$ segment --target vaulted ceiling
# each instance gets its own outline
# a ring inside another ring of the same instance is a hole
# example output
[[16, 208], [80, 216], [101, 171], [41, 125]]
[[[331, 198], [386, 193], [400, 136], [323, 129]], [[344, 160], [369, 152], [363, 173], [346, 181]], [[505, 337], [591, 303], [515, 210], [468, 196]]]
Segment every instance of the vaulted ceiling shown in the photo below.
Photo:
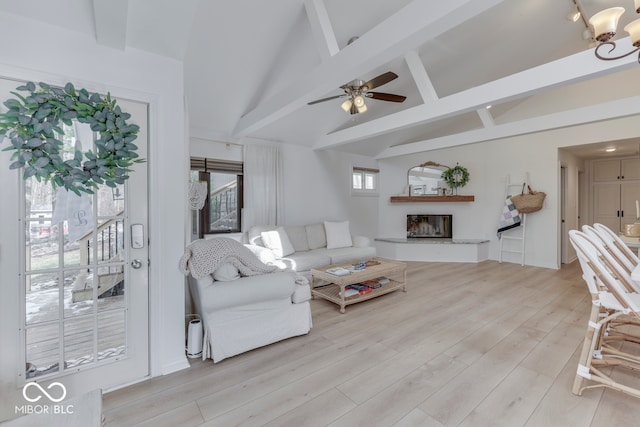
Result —
[[[316, 149], [333, 149], [383, 158], [603, 120], [640, 113], [637, 57], [632, 56], [616, 61], [599, 61], [584, 38], [585, 21], [570, 22], [566, 17], [576, 6], [573, 0], [395, 0], [233, 0], [48, 0], [30, 1], [0, 0], [0, 11], [54, 24], [95, 38], [97, 42], [115, 49], [139, 49], [183, 61], [191, 136], [220, 141], [266, 140], [307, 146]], [[350, 116], [340, 108], [341, 98], [307, 106], [313, 100], [342, 94], [341, 86], [354, 79], [366, 81], [389, 70], [400, 76], [375, 90], [407, 96], [404, 103], [367, 99], [368, 111]], [[587, 18], [603, 8], [621, 5], [627, 8], [619, 27], [636, 18], [631, 0], [577, 0]], [[629, 38], [621, 40], [622, 50], [630, 48]]]

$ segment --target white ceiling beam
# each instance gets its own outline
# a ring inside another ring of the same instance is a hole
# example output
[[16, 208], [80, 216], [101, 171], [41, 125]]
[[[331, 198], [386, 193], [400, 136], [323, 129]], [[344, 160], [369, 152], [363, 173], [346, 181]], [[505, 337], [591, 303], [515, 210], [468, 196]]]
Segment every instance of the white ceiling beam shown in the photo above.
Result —
[[416, 51], [413, 50], [406, 53], [404, 57], [424, 104], [425, 103], [439, 98], [425, 68], [424, 65]]
[[122, 50], [125, 50], [127, 36], [128, 0], [93, 0], [94, 18], [96, 37], [98, 44]]
[[406, 52], [417, 48], [423, 43], [491, 8], [506, 0], [449, 0], [445, 2], [430, 2], [415, 0], [359, 38], [358, 42], [346, 47], [306, 75], [302, 75], [286, 88], [268, 99], [246, 114], [238, 121], [233, 133], [234, 137], [246, 136], [293, 112], [312, 100], [323, 96], [359, 75], [362, 75], [397, 58], [398, 52]]
[[557, 129], [620, 118], [628, 117], [640, 114], [640, 95], [561, 112], [521, 120], [499, 125], [489, 128], [482, 128], [443, 137], [390, 147], [375, 157], [381, 159], [413, 154], [443, 148], [447, 148], [481, 142]]
[[495, 125], [495, 123], [491, 114], [489, 110], [485, 107], [486, 108], [480, 108], [476, 110], [478, 115], [482, 122], [485, 128], [486, 127], [491, 127]]
[[318, 51], [323, 61], [325, 61], [330, 57], [338, 53], [339, 49], [338, 44], [329, 17], [324, 0], [305, 0], [304, 4], [314, 40]]
[[[637, 58], [629, 57], [616, 61], [603, 61], [595, 58], [592, 49], [567, 57], [448, 96], [427, 104], [417, 106], [342, 130], [324, 136], [314, 145], [313, 149], [327, 149], [412, 126], [427, 123], [477, 110], [491, 104], [493, 105], [529, 96], [552, 88], [585, 80], [635, 67], [638, 67]], [[631, 49], [629, 37], [616, 42]]]

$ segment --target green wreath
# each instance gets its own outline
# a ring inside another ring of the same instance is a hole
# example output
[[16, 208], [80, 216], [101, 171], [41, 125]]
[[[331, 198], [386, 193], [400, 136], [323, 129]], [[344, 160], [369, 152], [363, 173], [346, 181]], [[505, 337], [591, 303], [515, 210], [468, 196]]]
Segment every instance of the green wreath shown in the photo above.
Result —
[[[42, 82], [38, 83], [39, 88], [31, 81], [17, 88], [18, 91], [25, 91], [30, 94], [24, 96], [16, 92], [10, 92], [18, 98], [4, 101], [8, 111], [0, 115], [0, 135], [5, 137], [12, 143], [2, 151], [14, 151], [10, 169], [24, 168], [23, 178], [35, 177], [39, 181], [51, 182], [53, 188], [63, 187], [77, 194], [81, 192], [92, 194], [99, 184], [104, 184], [112, 188], [122, 184], [129, 178], [130, 167], [135, 163], [145, 162], [135, 153], [138, 148], [133, 142], [137, 137], [139, 126], [125, 122], [132, 116], [122, 111], [109, 94], [103, 98], [99, 93], [90, 93], [84, 89], [76, 90], [70, 82], [64, 88], [54, 87]], [[71, 127], [73, 119], [89, 124], [92, 131], [98, 132], [100, 136], [95, 142], [96, 150], [83, 153], [76, 149], [73, 158], [65, 160], [62, 153], [64, 145], [59, 136], [64, 134], [59, 122]]]
[[456, 164], [456, 166], [448, 169], [442, 173], [441, 177], [446, 183], [450, 188], [454, 188], [463, 187], [468, 183], [470, 176], [468, 170], [464, 167]]

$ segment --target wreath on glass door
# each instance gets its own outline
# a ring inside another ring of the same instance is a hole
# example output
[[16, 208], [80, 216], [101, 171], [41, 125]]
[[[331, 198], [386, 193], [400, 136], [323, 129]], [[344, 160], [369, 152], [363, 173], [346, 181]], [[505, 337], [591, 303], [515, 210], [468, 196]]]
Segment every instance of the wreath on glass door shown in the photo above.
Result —
[[[10, 143], [3, 151], [14, 151], [10, 169], [24, 168], [23, 178], [35, 177], [39, 181], [51, 182], [53, 188], [63, 187], [79, 195], [83, 192], [93, 194], [101, 183], [113, 188], [124, 183], [129, 177], [130, 167], [135, 163], [145, 162], [135, 153], [138, 148], [133, 142], [137, 137], [139, 126], [126, 123], [131, 115], [123, 111], [108, 93], [105, 97], [97, 93], [90, 93], [84, 89], [76, 90], [70, 82], [64, 88], [54, 87], [42, 82], [37, 84], [30, 82], [16, 88], [18, 91], [29, 92], [24, 96], [16, 92], [10, 92], [18, 98], [4, 101], [8, 111], [0, 115], [0, 136], [6, 137]], [[74, 119], [81, 123], [89, 124], [92, 131], [98, 132], [100, 136], [95, 142], [95, 152], [91, 150], [84, 153], [76, 149], [73, 157], [65, 160], [63, 156], [63, 143], [60, 138], [64, 133], [59, 122], [71, 126]]]

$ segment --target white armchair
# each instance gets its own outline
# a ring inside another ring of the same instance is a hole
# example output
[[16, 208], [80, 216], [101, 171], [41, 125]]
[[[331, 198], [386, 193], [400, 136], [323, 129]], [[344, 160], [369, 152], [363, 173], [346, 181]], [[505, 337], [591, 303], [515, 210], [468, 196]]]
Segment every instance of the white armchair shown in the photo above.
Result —
[[[291, 337], [306, 334], [311, 330], [312, 322], [309, 300], [311, 296], [308, 281], [292, 271], [281, 271], [260, 263], [251, 252], [239, 243], [221, 239], [211, 239], [219, 241], [198, 241], [188, 247], [181, 263], [181, 270], [189, 275], [190, 290], [198, 313], [202, 319], [204, 332], [203, 347], [203, 359], [212, 358], [215, 363], [232, 356]], [[213, 263], [215, 267], [207, 267]]]
[[277, 272], [257, 276], [243, 277], [230, 281], [215, 281], [211, 274], [197, 280], [190, 276], [191, 290], [197, 310], [202, 318], [205, 336], [203, 342], [203, 358], [212, 358], [216, 363], [226, 358], [291, 337], [307, 334], [312, 326], [309, 284], [296, 284], [296, 274], [292, 272]]

